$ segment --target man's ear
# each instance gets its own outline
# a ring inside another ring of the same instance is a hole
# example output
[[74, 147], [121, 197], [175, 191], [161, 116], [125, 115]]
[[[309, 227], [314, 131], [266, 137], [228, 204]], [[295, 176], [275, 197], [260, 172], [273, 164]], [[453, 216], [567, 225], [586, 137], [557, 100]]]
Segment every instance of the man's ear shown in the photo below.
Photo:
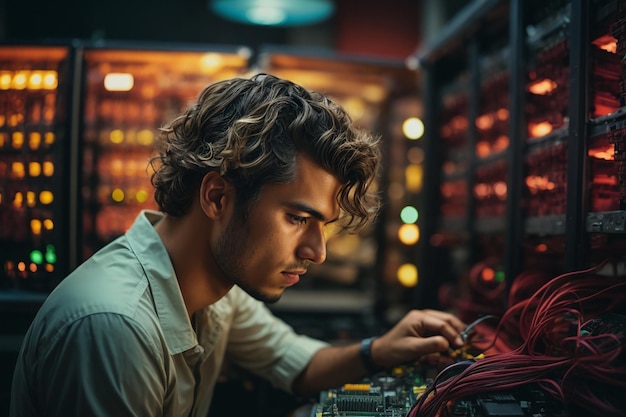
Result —
[[199, 195], [200, 201], [200, 205], [204, 213], [210, 218], [215, 220], [223, 215], [229, 204], [231, 204], [234, 197], [233, 190], [229, 182], [217, 173], [212, 171], [206, 174], [203, 178], [200, 187]]

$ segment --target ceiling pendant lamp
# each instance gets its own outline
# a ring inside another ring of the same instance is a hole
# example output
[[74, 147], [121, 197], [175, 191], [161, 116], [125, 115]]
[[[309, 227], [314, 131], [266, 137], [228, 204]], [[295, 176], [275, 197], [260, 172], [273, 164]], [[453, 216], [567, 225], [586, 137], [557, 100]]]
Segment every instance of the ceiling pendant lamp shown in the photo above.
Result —
[[274, 26], [300, 26], [318, 23], [329, 18], [334, 12], [333, 0], [209, 0], [209, 8], [223, 18], [241, 23], [257, 25]]

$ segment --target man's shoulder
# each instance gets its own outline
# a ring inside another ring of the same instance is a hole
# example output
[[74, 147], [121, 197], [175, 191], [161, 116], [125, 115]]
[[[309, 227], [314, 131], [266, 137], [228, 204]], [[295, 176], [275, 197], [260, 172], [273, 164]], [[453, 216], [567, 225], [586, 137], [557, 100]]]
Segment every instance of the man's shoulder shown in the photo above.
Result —
[[142, 319], [136, 315], [152, 311], [148, 288], [148, 282], [139, 263], [123, 256], [98, 256], [90, 258], [67, 277], [52, 291], [43, 304], [33, 324], [35, 326], [45, 325], [41, 332], [58, 332], [63, 327], [92, 315], [119, 315], [134, 319]]

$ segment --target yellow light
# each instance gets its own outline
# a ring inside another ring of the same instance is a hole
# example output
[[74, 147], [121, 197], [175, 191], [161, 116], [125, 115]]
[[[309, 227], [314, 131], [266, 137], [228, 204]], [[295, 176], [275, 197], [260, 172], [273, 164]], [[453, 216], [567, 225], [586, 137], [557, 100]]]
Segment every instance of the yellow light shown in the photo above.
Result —
[[14, 197], [13, 203], [14, 207], [19, 208], [21, 208], [22, 207], [24, 198], [22, 193], [21, 192], [17, 192]]
[[418, 192], [422, 189], [423, 177], [423, 169], [421, 165], [411, 164], [406, 167], [405, 172], [405, 181], [407, 190], [414, 192]]
[[19, 262], [17, 265], [17, 267], [18, 271], [23, 272], [26, 270], [26, 266], [24, 262]]
[[115, 144], [119, 144], [123, 142], [124, 138], [124, 134], [122, 130], [120, 129], [113, 129], [110, 133], [110, 141]]
[[45, 190], [47, 191], [42, 191], [39, 195], [39, 199], [42, 204], [46, 205], [50, 204], [54, 201], [54, 197], [53, 192]]
[[35, 206], [36, 202], [36, 194], [32, 191], [27, 191], [26, 196], [27, 206], [32, 208], [33, 207]]
[[50, 145], [54, 144], [55, 140], [55, 134], [52, 132], [46, 132], [44, 136], [44, 142], [46, 145]]
[[400, 284], [408, 288], [415, 287], [418, 282], [418, 272], [417, 267], [413, 264], [406, 263], [400, 266], [397, 271], [397, 278]]
[[152, 131], [148, 129], [143, 129], [137, 133], [137, 142], [141, 145], [150, 145], [152, 144], [154, 139], [154, 135]]
[[117, 188], [113, 190], [111, 194], [111, 198], [116, 202], [122, 202], [124, 199], [124, 194], [123, 190]]
[[53, 175], [54, 173], [54, 163], [50, 161], [44, 161], [43, 164], [43, 170], [44, 176], [49, 177]]
[[45, 270], [48, 272], [53, 272], [54, 270], [54, 265], [50, 264], [46, 264], [45, 266]]
[[54, 224], [52, 220], [50, 219], [44, 219], [43, 222], [43, 226], [45, 230], [50, 231], [54, 229]]
[[41, 133], [39, 132], [31, 132], [29, 136], [29, 148], [32, 150], [36, 150], [40, 147], [41, 143]]
[[421, 119], [414, 117], [410, 117], [405, 120], [402, 125], [402, 130], [404, 134], [408, 139], [415, 140], [419, 139], [423, 136], [424, 132], [424, 125]]
[[33, 71], [30, 76], [28, 83], [28, 89], [40, 89], [42, 88], [43, 80], [43, 72], [41, 71]]
[[398, 230], [398, 237], [401, 242], [406, 245], [413, 245], [417, 243], [419, 239], [420, 235], [419, 227], [415, 224], [403, 224]]
[[28, 164], [29, 170], [29, 175], [32, 177], [38, 177], [41, 173], [41, 164], [37, 162], [31, 162]]
[[138, 190], [135, 196], [136, 200], [140, 203], [144, 203], [148, 198], [148, 192], [144, 190]]
[[24, 144], [24, 133], [20, 131], [14, 131], [12, 135], [12, 144], [14, 149], [20, 149]]
[[28, 71], [17, 71], [14, 76], [12, 82], [12, 88], [18, 90], [22, 90], [26, 88], [29, 77], [30, 72]]
[[44, 89], [53, 90], [57, 88], [58, 84], [58, 74], [55, 70], [45, 71], [43, 78], [43, 87]]
[[23, 163], [21, 162], [12, 162], [11, 167], [12, 178], [18, 178], [20, 179], [25, 177], [25, 167]]
[[42, 222], [38, 219], [32, 219], [30, 222], [31, 230], [34, 235], [39, 235], [41, 232], [42, 226]]
[[7, 71], [4, 71], [0, 72], [0, 90], [8, 90], [11, 88], [12, 74], [11, 72]]
[[222, 57], [218, 54], [213, 53], [209, 53], [204, 55], [203, 55], [201, 59], [201, 65], [204, 70], [208, 70], [209, 71], [213, 69], [218, 68], [222, 65]]
[[106, 90], [111, 91], [129, 91], [133, 88], [134, 84], [134, 78], [132, 74], [126, 73], [110, 73], [105, 76], [104, 81], [104, 86]]

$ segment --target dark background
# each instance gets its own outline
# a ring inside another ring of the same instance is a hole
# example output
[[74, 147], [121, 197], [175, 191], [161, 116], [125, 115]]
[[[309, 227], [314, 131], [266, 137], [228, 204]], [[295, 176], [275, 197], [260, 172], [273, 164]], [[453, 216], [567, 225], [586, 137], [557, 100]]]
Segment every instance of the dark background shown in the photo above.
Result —
[[208, 6], [208, 0], [106, 0], [100, 1], [86, 0], [0, 0], [0, 41], [8, 42], [77, 39], [140, 41], [158, 41], [182, 43], [200, 43], [250, 46], [254, 49], [266, 44], [277, 45], [324, 47], [341, 53], [390, 58], [404, 59], [417, 50], [422, 37], [421, 18], [428, 2], [412, 0], [335, 0], [335, 14], [329, 19], [321, 23], [300, 27], [272, 27], [241, 24], [227, 21], [213, 13]]

